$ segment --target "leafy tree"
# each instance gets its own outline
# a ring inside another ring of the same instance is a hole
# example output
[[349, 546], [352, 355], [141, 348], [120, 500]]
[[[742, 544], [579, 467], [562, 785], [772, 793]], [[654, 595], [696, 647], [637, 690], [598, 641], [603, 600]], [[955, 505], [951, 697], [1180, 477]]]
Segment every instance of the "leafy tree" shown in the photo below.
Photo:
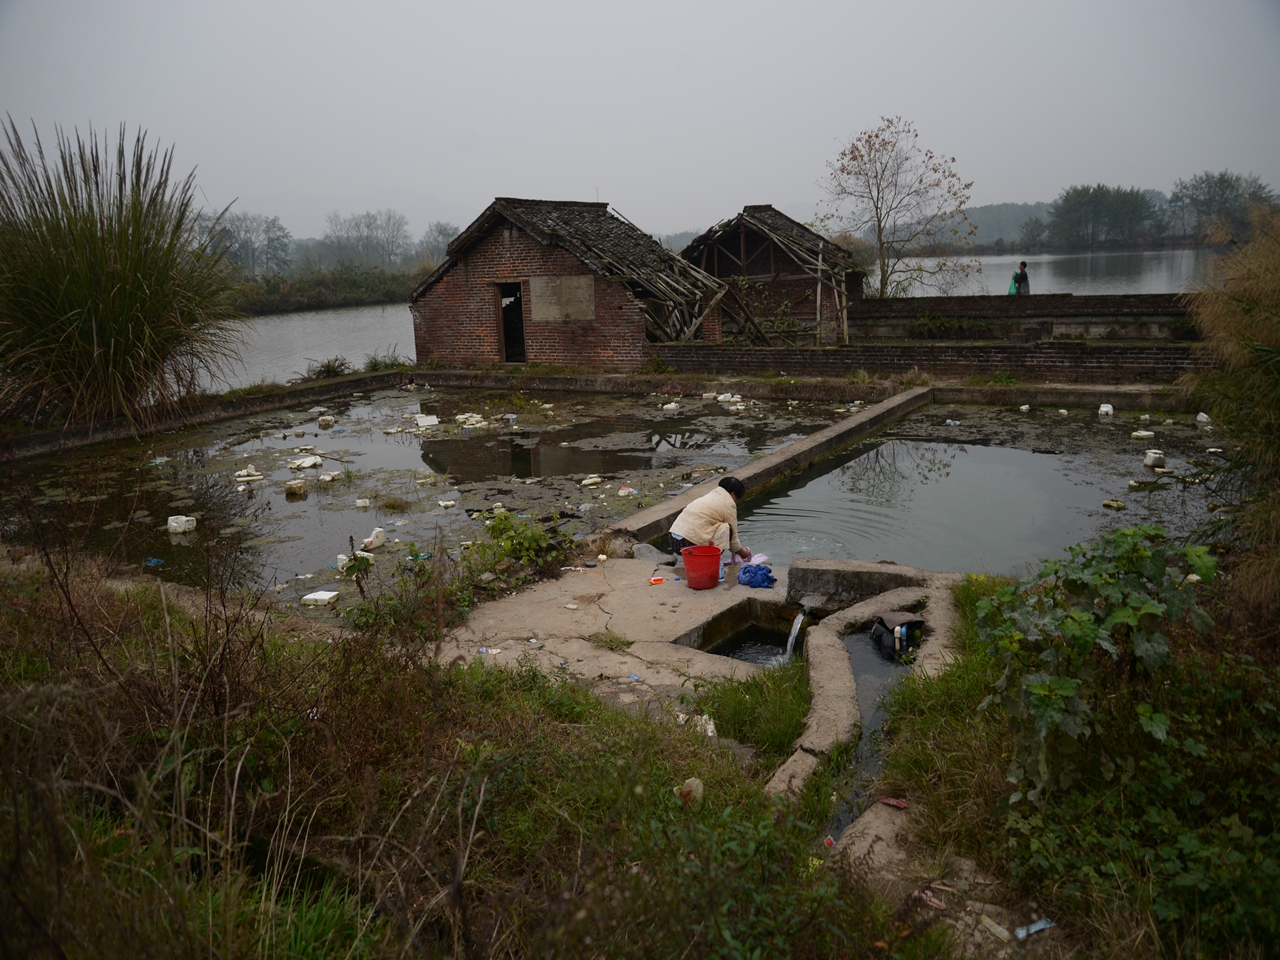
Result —
[[[977, 228], [965, 218], [972, 182], [964, 182], [952, 167], [956, 159], [939, 156], [917, 145], [918, 134], [912, 123], [899, 117], [882, 117], [881, 125], [858, 133], [828, 166], [829, 174], [823, 184], [829, 209], [819, 222], [835, 225], [838, 230], [867, 237], [874, 243], [879, 276], [871, 281], [875, 295], [882, 297], [905, 295], [916, 284], [945, 293], [979, 264], [963, 254]], [[926, 250], [931, 259], [921, 259]]]
[[1048, 241], [1055, 246], [1073, 248], [1091, 247], [1107, 241], [1132, 243], [1142, 240], [1156, 216], [1155, 204], [1143, 191], [1133, 187], [1127, 189], [1099, 184], [1093, 186], [1075, 185], [1065, 189], [1049, 207]]
[[1178, 180], [1169, 201], [1171, 229], [1179, 233], [1195, 233], [1206, 234], [1215, 229], [1215, 220], [1220, 218], [1226, 222], [1229, 232], [1236, 236], [1244, 236], [1249, 230], [1249, 211], [1255, 208], [1274, 208], [1277, 203], [1276, 194], [1254, 174], [1242, 175], [1223, 170], [1217, 173], [1206, 171], [1187, 180]]
[[1044, 243], [1049, 228], [1041, 217], [1031, 217], [1022, 224], [1020, 232], [1020, 242], [1023, 247], [1029, 248], [1039, 246]]

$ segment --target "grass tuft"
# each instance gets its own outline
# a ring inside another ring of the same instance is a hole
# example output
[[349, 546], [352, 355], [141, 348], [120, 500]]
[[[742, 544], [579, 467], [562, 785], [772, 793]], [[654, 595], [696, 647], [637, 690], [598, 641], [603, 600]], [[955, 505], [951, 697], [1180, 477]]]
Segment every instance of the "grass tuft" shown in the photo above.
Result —
[[759, 749], [764, 757], [776, 764], [791, 755], [795, 742], [803, 733], [811, 699], [808, 681], [808, 662], [802, 657], [795, 657], [790, 662], [758, 671], [743, 680], [721, 679], [695, 683], [695, 698], [698, 709], [712, 717], [720, 734]]
[[0, 152], [0, 409], [29, 422], [54, 417], [69, 423], [93, 423], [122, 417], [136, 423], [152, 423], [207, 385], [208, 375], [225, 375], [238, 358], [240, 316], [233, 303], [234, 268], [199, 221], [193, 173], [178, 181], [172, 171], [173, 151], [148, 150], [143, 132], [128, 146], [122, 125], [114, 149], [94, 131], [86, 138], [57, 133], [53, 155], [47, 156], [38, 133], [29, 147], [10, 118], [4, 129], [7, 150]]

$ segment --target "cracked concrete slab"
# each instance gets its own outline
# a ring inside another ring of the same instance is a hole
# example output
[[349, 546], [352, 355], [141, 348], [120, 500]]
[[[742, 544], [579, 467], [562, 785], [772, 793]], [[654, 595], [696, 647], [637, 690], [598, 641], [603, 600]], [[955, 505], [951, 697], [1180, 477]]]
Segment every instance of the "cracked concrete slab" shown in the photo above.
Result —
[[[552, 672], [561, 668], [589, 683], [602, 697], [625, 705], [645, 701], [669, 701], [677, 698], [690, 678], [747, 677], [758, 667], [673, 642], [693, 629], [756, 595], [758, 599], [785, 601], [786, 568], [774, 568], [780, 582], [768, 591], [741, 586], [726, 573], [726, 582], [708, 590], [692, 591], [684, 580], [675, 581], [670, 568], [635, 559], [611, 559], [594, 568], [567, 572], [558, 580], [542, 582], [516, 595], [487, 603], [475, 609], [468, 622], [449, 633], [441, 657], [466, 662], [481, 656], [509, 666], [523, 660]], [[591, 643], [588, 638], [608, 630], [632, 643], [626, 650], [613, 651]], [[650, 584], [652, 576], [664, 576], [663, 584]]]

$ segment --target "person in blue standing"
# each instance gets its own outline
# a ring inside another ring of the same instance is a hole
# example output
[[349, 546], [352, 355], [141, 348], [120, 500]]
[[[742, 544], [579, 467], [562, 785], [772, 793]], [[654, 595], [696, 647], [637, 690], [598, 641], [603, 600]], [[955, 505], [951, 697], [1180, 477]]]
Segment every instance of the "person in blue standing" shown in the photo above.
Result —
[[1019, 266], [1020, 270], [1013, 275], [1013, 279], [1016, 286], [1016, 293], [1019, 295], [1030, 295], [1030, 290], [1029, 277], [1027, 271], [1027, 265], [1026, 261], [1021, 261]]

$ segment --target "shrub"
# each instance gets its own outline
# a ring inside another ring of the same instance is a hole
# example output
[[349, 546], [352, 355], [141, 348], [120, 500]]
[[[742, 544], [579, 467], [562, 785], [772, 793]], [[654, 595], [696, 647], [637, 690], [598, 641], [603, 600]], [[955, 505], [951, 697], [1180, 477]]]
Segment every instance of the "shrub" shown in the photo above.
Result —
[[88, 423], [122, 417], [136, 423], [154, 421], [237, 360], [239, 316], [232, 303], [234, 269], [198, 224], [193, 174], [178, 182], [171, 173], [172, 151], [148, 150], [141, 132], [129, 149], [122, 126], [114, 151], [93, 132], [85, 139], [57, 134], [55, 157], [47, 157], [38, 135], [28, 148], [11, 119], [4, 128], [8, 150], [0, 154], [0, 405], [33, 420], [43, 416]]
[[[1237, 594], [1263, 618], [1280, 612], [1280, 446], [1275, 442], [1280, 433], [1280, 211], [1259, 211], [1253, 216], [1254, 237], [1236, 248], [1219, 265], [1218, 275], [1190, 296], [1191, 313], [1206, 348], [1215, 359], [1215, 366], [1191, 379], [1198, 392], [1211, 406], [1215, 420], [1230, 433], [1239, 450], [1236, 460], [1241, 483], [1238, 527], [1249, 548], [1235, 572]], [[1220, 230], [1214, 241], [1236, 243], [1229, 233]]]

